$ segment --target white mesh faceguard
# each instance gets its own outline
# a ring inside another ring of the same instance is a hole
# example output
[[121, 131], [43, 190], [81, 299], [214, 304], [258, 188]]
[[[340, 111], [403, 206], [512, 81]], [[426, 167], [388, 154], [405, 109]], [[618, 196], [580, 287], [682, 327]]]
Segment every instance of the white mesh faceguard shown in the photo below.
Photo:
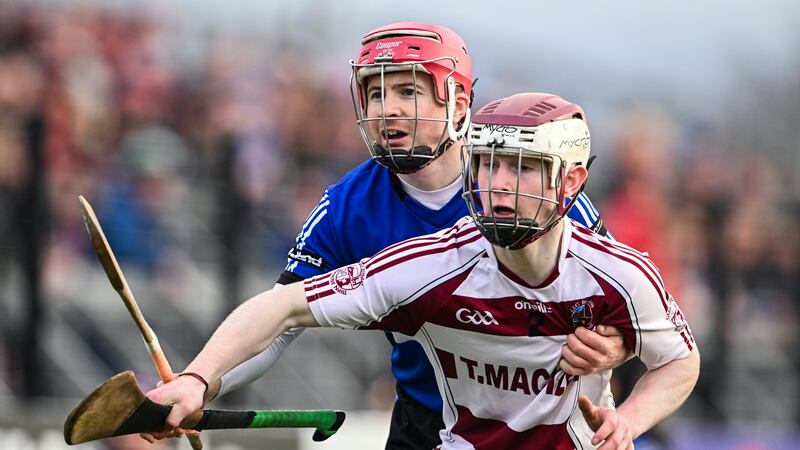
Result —
[[[568, 205], [564, 188], [564, 180], [568, 168], [575, 164], [585, 166], [588, 160], [590, 140], [587, 126], [582, 119], [568, 119], [545, 123], [532, 128], [485, 124], [473, 124], [469, 137], [465, 164], [464, 189], [463, 197], [477, 226], [490, 242], [511, 249], [519, 249], [546, 233], [561, 220], [577, 198], [577, 192]], [[517, 159], [515, 198], [514, 217], [495, 217], [492, 194], [500, 192], [492, 189], [495, 157], [499, 155], [513, 156]], [[541, 177], [539, 193], [520, 192], [520, 176], [527, 176], [522, 170], [523, 165], [541, 164]], [[481, 155], [486, 155], [489, 161], [489, 186], [479, 187], [477, 183], [478, 164]], [[541, 202], [532, 217], [521, 217], [519, 211], [520, 198], [532, 199]], [[548, 203], [555, 205], [551, 213], [546, 214], [542, 207]], [[549, 191], [553, 192], [550, 197], [540, 194]]]

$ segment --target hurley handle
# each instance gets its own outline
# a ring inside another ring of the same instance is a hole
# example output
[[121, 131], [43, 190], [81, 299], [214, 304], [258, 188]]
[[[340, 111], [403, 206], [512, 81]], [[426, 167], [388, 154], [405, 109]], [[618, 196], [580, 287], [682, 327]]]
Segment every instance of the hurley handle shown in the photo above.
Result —
[[183, 428], [190, 428], [198, 431], [216, 429], [251, 428], [317, 428], [312, 439], [318, 441], [324, 440], [336, 433], [344, 421], [345, 415], [344, 411], [324, 410], [268, 410], [246, 411], [210, 410], [202, 410], [194, 413], [184, 419], [179, 426]]

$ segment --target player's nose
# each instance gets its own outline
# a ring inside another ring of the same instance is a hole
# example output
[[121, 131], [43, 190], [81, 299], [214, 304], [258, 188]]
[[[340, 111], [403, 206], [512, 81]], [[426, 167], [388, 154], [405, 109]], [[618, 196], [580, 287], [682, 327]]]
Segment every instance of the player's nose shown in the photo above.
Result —
[[511, 192], [516, 190], [517, 180], [517, 173], [514, 171], [506, 164], [500, 163], [498, 166], [490, 181], [492, 190]]
[[404, 104], [397, 93], [389, 91], [385, 96], [383, 106], [383, 116], [387, 117], [405, 117], [406, 113], [407, 113], [404, 109]]

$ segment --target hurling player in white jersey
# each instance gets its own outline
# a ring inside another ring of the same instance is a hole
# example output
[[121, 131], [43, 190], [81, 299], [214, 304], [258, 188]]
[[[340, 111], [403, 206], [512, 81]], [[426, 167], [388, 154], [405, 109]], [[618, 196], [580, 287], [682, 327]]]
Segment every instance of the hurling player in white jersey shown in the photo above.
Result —
[[[471, 214], [444, 231], [395, 244], [368, 258], [326, 274], [261, 293], [241, 305], [225, 320], [186, 370], [213, 383], [238, 363], [263, 350], [287, 328], [323, 326], [356, 329], [380, 329], [405, 334], [420, 342], [433, 366], [444, 401], [441, 449], [631, 449], [633, 440], [678, 408], [690, 394], [699, 373], [699, 356], [692, 334], [677, 304], [665, 288], [658, 271], [645, 254], [609, 240], [564, 217], [570, 201], [586, 184], [590, 139], [582, 108], [550, 94], [519, 94], [490, 103], [476, 113], [471, 128], [464, 192]], [[602, 322], [621, 329], [626, 345], [648, 368], [626, 401], [615, 409], [609, 386], [610, 370], [586, 376], [567, 375], [559, 366], [562, 345], [576, 328], [593, 328]], [[171, 427], [203, 404], [204, 384], [194, 377], [184, 377], [147, 393], [153, 401], [174, 405], [167, 422]]]
[[[286, 284], [319, 275], [356, 262], [404, 239], [429, 234], [450, 227], [469, 212], [462, 198], [463, 136], [468, 130], [473, 77], [471, 57], [462, 38], [447, 27], [415, 22], [404, 22], [385, 25], [369, 32], [363, 38], [352, 67], [351, 89], [357, 124], [372, 158], [354, 169], [325, 191], [318, 205], [310, 214], [289, 254], [288, 264], [277, 283]], [[432, 368], [421, 344], [393, 333], [385, 333], [391, 347], [391, 371], [396, 381], [397, 396], [392, 412], [386, 450], [428, 450], [440, 442], [442, 400]], [[593, 330], [579, 328], [566, 339], [560, 364], [568, 373], [584, 375], [619, 366], [628, 354], [618, 330], [604, 324]], [[283, 334], [266, 350], [228, 372], [219, 383], [212, 383], [207, 399], [242, 387], [263, 375], [302, 330], [298, 328]], [[580, 194], [568, 215], [591, 227], [601, 229], [602, 223], [587, 196]]]

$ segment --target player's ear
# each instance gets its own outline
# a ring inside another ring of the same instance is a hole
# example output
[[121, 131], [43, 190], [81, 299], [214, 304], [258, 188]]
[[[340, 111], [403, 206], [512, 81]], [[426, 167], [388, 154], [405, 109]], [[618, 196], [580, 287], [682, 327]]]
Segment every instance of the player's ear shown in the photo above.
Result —
[[580, 165], [576, 165], [569, 168], [565, 180], [565, 191], [568, 197], [572, 197], [580, 188], [586, 180], [588, 176], [588, 172], [585, 166]]
[[469, 108], [470, 102], [470, 98], [463, 90], [459, 85], [456, 89], [455, 99], [454, 120], [454, 124], [455, 128], [459, 128], [463, 122]]

